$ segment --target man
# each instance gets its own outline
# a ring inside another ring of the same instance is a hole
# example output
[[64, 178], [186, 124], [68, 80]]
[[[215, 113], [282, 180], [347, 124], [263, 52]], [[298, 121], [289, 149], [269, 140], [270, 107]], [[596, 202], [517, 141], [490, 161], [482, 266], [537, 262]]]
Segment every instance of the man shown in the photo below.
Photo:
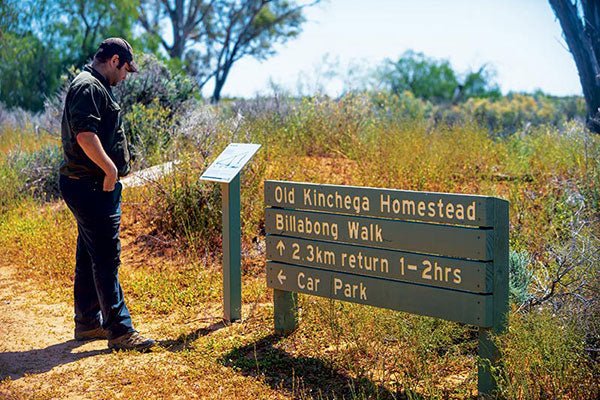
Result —
[[137, 67], [133, 60], [133, 52], [128, 42], [120, 38], [108, 38], [101, 43], [91, 65], [87, 65], [81, 73], [71, 82], [66, 98], [62, 121], [62, 141], [64, 160], [60, 168], [59, 187], [64, 200], [76, 219], [78, 230], [74, 286], [75, 340], [108, 339], [109, 348], [119, 350], [147, 350], [155, 344], [154, 340], [142, 337], [133, 327], [129, 311], [125, 303], [118, 276], [118, 268], [120, 264], [120, 246], [119, 233], [121, 214], [121, 196], [122, 186], [118, 178], [128, 174], [130, 157], [126, 139], [122, 128], [120, 108], [110, 88], [126, 78], [128, 72], [137, 72]]

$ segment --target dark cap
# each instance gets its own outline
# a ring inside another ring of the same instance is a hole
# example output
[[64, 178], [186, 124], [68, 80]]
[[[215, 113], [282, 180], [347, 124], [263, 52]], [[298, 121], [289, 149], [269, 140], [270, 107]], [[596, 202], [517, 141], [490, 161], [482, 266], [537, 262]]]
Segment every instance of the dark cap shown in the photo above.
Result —
[[128, 72], [138, 72], [138, 68], [133, 59], [133, 51], [131, 45], [125, 40], [121, 38], [108, 38], [103, 41], [100, 45], [96, 54], [96, 57], [103, 59], [107, 59], [111, 57], [116, 54], [129, 65]]

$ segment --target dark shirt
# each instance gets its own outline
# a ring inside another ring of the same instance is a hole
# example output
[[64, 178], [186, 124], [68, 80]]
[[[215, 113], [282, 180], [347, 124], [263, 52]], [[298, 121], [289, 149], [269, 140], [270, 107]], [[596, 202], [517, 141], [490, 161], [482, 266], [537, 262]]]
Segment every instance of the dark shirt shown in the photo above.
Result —
[[60, 168], [60, 173], [67, 176], [82, 178], [103, 178], [105, 174], [84, 152], [77, 142], [76, 137], [78, 133], [87, 131], [95, 133], [99, 138], [103, 148], [110, 159], [114, 162], [120, 176], [125, 176], [130, 171], [130, 156], [126, 138], [122, 126], [121, 110], [106, 79], [88, 64], [84, 69], [71, 83], [66, 97], [62, 120], [61, 133], [64, 158]]

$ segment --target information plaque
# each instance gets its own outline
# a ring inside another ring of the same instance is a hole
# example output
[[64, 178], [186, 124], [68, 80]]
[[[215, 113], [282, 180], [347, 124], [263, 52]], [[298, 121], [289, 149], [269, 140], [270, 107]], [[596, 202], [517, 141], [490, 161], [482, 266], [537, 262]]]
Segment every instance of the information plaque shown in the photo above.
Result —
[[221, 183], [222, 206], [223, 252], [223, 299], [224, 319], [231, 322], [241, 319], [241, 222], [240, 218], [241, 206], [241, 197], [240, 172], [262, 145], [256, 144], [230, 143], [225, 149], [201, 176], [201, 180], [217, 182]]
[[241, 170], [261, 147], [259, 144], [237, 143], [230, 143], [217, 158], [200, 177], [201, 180], [211, 181], [225, 183], [229, 183], [238, 175]]

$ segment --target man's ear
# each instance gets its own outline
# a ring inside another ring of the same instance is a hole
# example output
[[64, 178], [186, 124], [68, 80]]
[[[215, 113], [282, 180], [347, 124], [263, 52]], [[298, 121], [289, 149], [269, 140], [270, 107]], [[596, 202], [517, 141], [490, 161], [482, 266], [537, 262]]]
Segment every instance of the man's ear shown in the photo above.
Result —
[[111, 58], [110, 60], [112, 65], [114, 65], [116, 67], [119, 63], [119, 56], [116, 54], [114, 54]]

